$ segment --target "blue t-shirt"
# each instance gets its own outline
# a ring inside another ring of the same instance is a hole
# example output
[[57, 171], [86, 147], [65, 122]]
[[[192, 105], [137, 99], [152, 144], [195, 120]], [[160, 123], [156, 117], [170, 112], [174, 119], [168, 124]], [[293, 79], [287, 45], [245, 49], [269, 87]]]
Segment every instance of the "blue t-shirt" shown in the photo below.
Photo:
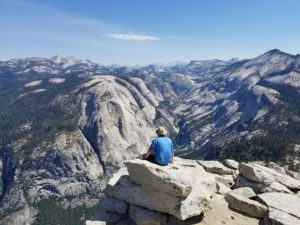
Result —
[[173, 144], [170, 138], [164, 136], [162, 137], [158, 137], [153, 139], [151, 144], [149, 148], [149, 150], [154, 156], [155, 161], [159, 164], [166, 165], [171, 162], [174, 149]]

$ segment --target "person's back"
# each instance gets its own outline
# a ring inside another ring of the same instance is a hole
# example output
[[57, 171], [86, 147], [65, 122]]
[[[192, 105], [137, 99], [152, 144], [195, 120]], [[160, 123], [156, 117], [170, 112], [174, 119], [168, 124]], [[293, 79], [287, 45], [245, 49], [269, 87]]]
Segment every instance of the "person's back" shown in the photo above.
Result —
[[167, 165], [173, 161], [174, 153], [174, 149], [173, 144], [170, 138], [166, 137], [167, 132], [166, 131], [163, 127], [159, 127], [156, 131], [158, 137], [154, 138], [148, 150], [148, 152], [143, 155], [143, 158], [154, 163], [161, 165]]
[[165, 165], [171, 162], [172, 162], [173, 149], [173, 145], [171, 139], [165, 136], [161, 136], [156, 138], [152, 141], [152, 142], [149, 148], [149, 150], [154, 156], [155, 161], [159, 164]]

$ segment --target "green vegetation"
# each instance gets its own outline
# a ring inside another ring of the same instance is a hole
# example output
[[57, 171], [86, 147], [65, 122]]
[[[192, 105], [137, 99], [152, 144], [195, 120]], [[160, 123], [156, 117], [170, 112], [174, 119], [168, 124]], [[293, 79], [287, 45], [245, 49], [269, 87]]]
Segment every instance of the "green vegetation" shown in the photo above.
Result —
[[[74, 130], [77, 126], [77, 122], [79, 117], [79, 99], [75, 96], [70, 95], [71, 91], [79, 84], [82, 82], [82, 78], [70, 75], [65, 77], [67, 82], [60, 84], [48, 84], [46, 78], [40, 88], [46, 89], [46, 91], [38, 93], [30, 93], [30, 90], [38, 89], [36, 87], [28, 88], [24, 88], [24, 83], [15, 83], [15, 90], [6, 90], [0, 93], [0, 102], [1, 106], [0, 117], [0, 146], [7, 146], [22, 138], [26, 138], [27, 142], [22, 148], [24, 153], [29, 154], [32, 149], [40, 145], [42, 142], [50, 140], [57, 134], [61, 132]], [[24, 125], [28, 125], [29, 128], [25, 128]], [[26, 92], [27, 94], [20, 96]]]
[[256, 135], [249, 139], [245, 137], [237, 138], [232, 139], [221, 145], [216, 146], [212, 145], [207, 147], [207, 149], [202, 149], [201, 151], [204, 157], [208, 159], [218, 159], [233, 158], [237, 160], [247, 161], [253, 160], [276, 161], [274, 162], [290, 163], [291, 159], [296, 158], [300, 158], [300, 153], [295, 151], [294, 148], [295, 144], [300, 144], [300, 91], [294, 87], [278, 86], [272, 86], [268, 85], [280, 93], [280, 100], [269, 114], [269, 117], [262, 123], [257, 123], [253, 124], [246, 129], [251, 132], [259, 129], [264, 130], [265, 134], [263, 135]]
[[52, 198], [41, 200], [40, 202], [33, 206], [39, 210], [35, 223], [32, 225], [65, 225], [69, 224], [76, 225], [84, 225], [86, 220], [92, 216], [99, 212], [97, 205], [91, 208], [87, 208], [83, 206], [74, 208], [69, 207], [65, 209], [58, 205], [61, 200], [61, 199], [56, 198], [52, 197]]
[[235, 159], [239, 161], [251, 161], [255, 160], [272, 161], [279, 161], [283, 160], [285, 156], [293, 154], [292, 147], [291, 143], [285, 138], [280, 136], [280, 134], [272, 136], [272, 134], [265, 136], [256, 136], [247, 141], [246, 137], [234, 139], [228, 142], [221, 146], [210, 147], [207, 152], [208, 152], [205, 156], [206, 159], [216, 159], [223, 160], [227, 158], [231, 158]]

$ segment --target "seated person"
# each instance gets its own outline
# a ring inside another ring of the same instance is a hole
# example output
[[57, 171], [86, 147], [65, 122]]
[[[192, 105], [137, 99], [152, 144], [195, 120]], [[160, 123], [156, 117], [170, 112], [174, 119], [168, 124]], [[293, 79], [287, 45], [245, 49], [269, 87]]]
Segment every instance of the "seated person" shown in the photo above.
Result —
[[167, 132], [164, 127], [159, 127], [156, 131], [157, 137], [153, 139], [147, 153], [143, 154], [143, 159], [145, 159], [151, 162], [155, 163], [159, 165], [168, 165], [168, 164], [173, 162], [174, 154], [174, 149], [173, 144], [171, 139], [166, 136]]

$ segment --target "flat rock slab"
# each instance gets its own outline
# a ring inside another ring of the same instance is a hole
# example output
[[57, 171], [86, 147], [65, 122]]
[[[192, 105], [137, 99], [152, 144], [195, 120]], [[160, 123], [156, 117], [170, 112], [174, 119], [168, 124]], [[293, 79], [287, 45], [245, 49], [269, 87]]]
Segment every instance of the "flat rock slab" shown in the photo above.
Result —
[[225, 166], [227, 166], [227, 167], [232, 169], [237, 170], [239, 165], [239, 162], [236, 161], [231, 159], [226, 159], [224, 162]]
[[286, 174], [298, 180], [300, 180], [300, 173], [298, 172], [290, 171], [288, 170], [287, 169]]
[[269, 211], [268, 216], [265, 220], [265, 224], [268, 225], [299, 225], [300, 223], [300, 219], [297, 218], [289, 214], [276, 209], [270, 208]]
[[258, 218], [264, 218], [266, 215], [268, 211], [268, 208], [264, 205], [256, 201], [252, 200], [240, 195], [232, 193], [229, 192], [225, 197], [226, 201], [228, 202], [231, 207], [237, 210], [245, 213], [248, 215]]
[[300, 188], [300, 181], [288, 175], [274, 170], [258, 164], [252, 163], [246, 164], [242, 163], [240, 164], [239, 165], [239, 169], [240, 173], [248, 179], [249, 179], [256, 182], [263, 183], [267, 185], [272, 184], [270, 183], [276, 182], [280, 183], [290, 189], [295, 189], [299, 190]]
[[265, 171], [258, 168], [258, 165], [253, 165], [241, 163], [238, 168], [240, 173], [249, 180], [254, 181], [259, 183], [270, 184], [275, 181], [275, 179], [273, 175]]
[[294, 193], [285, 186], [277, 182], [274, 182], [261, 189], [261, 191], [265, 193], [266, 192], [279, 192], [292, 194]]
[[204, 171], [198, 175], [198, 179], [196, 179], [190, 195], [185, 198], [171, 195], [164, 192], [159, 192], [147, 186], [143, 186], [132, 182], [126, 170], [122, 169], [113, 176], [109, 182], [105, 190], [106, 195], [125, 201], [131, 204], [137, 205], [148, 209], [165, 213], [172, 215], [181, 220], [184, 220], [191, 217], [199, 215], [206, 209], [211, 195], [216, 192], [216, 185], [214, 177]]
[[225, 195], [229, 192], [231, 191], [231, 189], [222, 183], [218, 182], [216, 184], [217, 192], [218, 194]]
[[259, 219], [253, 217], [249, 217], [246, 215], [232, 210], [228, 207], [228, 203], [224, 198], [223, 196], [216, 196], [211, 200], [210, 205], [210, 210], [206, 211], [203, 219], [199, 225], [259, 225]]
[[208, 161], [198, 160], [198, 163], [205, 168], [206, 171], [208, 172], [217, 174], [222, 175], [230, 174], [230, 175], [234, 174], [234, 170], [233, 170], [229, 168], [224, 166], [224, 165], [217, 161]]
[[174, 196], [185, 197], [191, 193], [193, 184], [200, 174], [204, 172], [203, 168], [199, 165], [195, 164], [190, 164], [188, 159], [186, 160], [186, 164], [184, 164], [184, 159], [179, 161], [175, 159], [173, 164], [169, 164], [168, 166], [160, 166], [145, 160], [136, 159], [125, 162], [125, 164], [128, 170], [130, 179], [135, 183], [145, 186], [150, 187], [155, 190], [159, 192], [164, 192]]
[[229, 192], [231, 194], [235, 194], [243, 196], [247, 198], [251, 198], [256, 196], [256, 193], [254, 192], [252, 188], [248, 187], [241, 187], [243, 188], [238, 188], [233, 190]]
[[269, 192], [271, 193], [266, 193], [258, 195], [259, 199], [260, 199], [270, 208], [274, 208], [280, 210], [300, 219], [300, 198], [294, 195], [285, 193]]

